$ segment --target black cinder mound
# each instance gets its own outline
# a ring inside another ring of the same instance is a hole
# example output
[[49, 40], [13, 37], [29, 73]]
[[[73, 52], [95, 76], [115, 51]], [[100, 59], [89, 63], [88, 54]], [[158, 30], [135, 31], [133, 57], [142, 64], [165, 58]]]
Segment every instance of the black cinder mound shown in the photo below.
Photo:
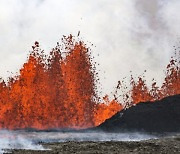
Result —
[[180, 132], [180, 95], [174, 95], [176, 96], [171, 96], [163, 99], [159, 101], [151, 102], [140, 103], [126, 110], [123, 110], [119, 112], [111, 118], [107, 120], [99, 126], [96, 128], [106, 131], [114, 132], [127, 131], [139, 131], [160, 133], [171, 132]]

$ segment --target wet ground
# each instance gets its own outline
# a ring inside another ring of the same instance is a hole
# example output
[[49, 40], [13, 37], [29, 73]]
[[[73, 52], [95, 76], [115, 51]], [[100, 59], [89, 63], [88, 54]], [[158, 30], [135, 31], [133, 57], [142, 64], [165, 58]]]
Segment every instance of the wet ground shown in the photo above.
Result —
[[36, 154], [47, 153], [47, 154], [51, 153], [58, 154], [56, 153], [65, 154], [75, 153], [80, 154], [105, 154], [103, 153], [112, 154], [117, 154], [115, 153], [122, 154], [127, 154], [131, 153], [136, 154], [153, 154], [162, 154], [167, 154], [180, 153], [180, 136], [177, 136], [173, 137], [169, 137], [157, 139], [153, 139], [144, 141], [105, 141], [107, 142], [99, 141], [100, 142], [88, 141], [77, 142], [71, 141], [67, 142], [55, 143], [42, 143], [43, 147], [52, 150], [36, 150], [38, 151], [32, 150], [13, 150], [12, 153], [19, 154]]

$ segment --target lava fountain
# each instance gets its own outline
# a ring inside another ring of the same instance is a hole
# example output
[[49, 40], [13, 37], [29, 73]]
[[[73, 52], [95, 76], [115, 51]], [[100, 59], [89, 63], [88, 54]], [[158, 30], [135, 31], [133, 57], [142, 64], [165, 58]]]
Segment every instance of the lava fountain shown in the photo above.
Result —
[[157, 87], [154, 81], [150, 90], [148, 88], [143, 78], [140, 76], [136, 82], [132, 76], [130, 83], [131, 89], [122, 95], [123, 101], [119, 101], [118, 91], [124, 88], [119, 80], [114, 97], [111, 101], [107, 95], [102, 98], [101, 100], [97, 94], [97, 81], [98, 79], [95, 65], [91, 56], [91, 51], [83, 41], [76, 41], [72, 35], [68, 36], [69, 37], [63, 36], [61, 45], [59, 41], [54, 49], [47, 56], [39, 46], [39, 42], [35, 42], [32, 52], [30, 53], [27, 61], [20, 70], [19, 75], [9, 78], [7, 83], [3, 80], [0, 81], [0, 129], [18, 129], [33, 128], [42, 130], [56, 128], [77, 128], [75, 129], [87, 128], [99, 125], [106, 120], [122, 109], [141, 102], [157, 100], [170, 95], [180, 94], [180, 79], [179, 54], [172, 58], [167, 67], [166, 76], [162, 87]]

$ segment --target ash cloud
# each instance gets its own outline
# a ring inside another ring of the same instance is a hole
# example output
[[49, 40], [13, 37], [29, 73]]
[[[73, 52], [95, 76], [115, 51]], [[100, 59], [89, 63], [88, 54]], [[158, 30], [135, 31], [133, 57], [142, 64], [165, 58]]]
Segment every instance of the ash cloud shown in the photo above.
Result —
[[63, 0], [34, 0], [30, 1], [20, 0], [0, 0], [0, 76], [5, 78], [11, 75], [12, 71], [14, 75], [25, 61], [31, 46], [35, 40], [39, 41], [47, 53], [51, 48], [55, 46], [56, 42], [60, 40], [61, 36], [71, 34], [76, 35], [80, 29], [83, 40], [90, 41], [97, 46], [93, 48], [93, 53], [96, 61], [101, 65], [97, 67], [100, 71], [100, 80], [103, 86], [102, 93], [104, 94], [108, 93], [109, 94], [116, 85], [118, 80], [130, 75], [129, 71], [132, 70], [133, 75], [137, 75], [142, 74], [144, 70], [149, 71], [146, 73], [147, 81], [150, 81], [154, 77], [160, 84], [164, 76], [163, 72], [169, 59], [173, 52], [172, 46], [176, 44], [177, 39], [179, 35], [180, 19], [180, 15], [178, 12], [180, 5], [180, 0], [153, 0], [149, 1], [145, 0], [101, 0], [97, 1], [93, 0], [82, 1], [78, 0], [71, 0], [67, 1]]

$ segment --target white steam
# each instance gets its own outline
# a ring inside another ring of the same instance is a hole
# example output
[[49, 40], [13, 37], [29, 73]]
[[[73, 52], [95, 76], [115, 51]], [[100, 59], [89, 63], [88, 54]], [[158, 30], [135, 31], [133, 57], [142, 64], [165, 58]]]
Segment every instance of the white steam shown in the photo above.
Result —
[[3, 153], [4, 150], [19, 149], [41, 150], [47, 150], [42, 147], [42, 146], [37, 143], [42, 142], [47, 143], [54, 142], [58, 142], [77, 141], [77, 142], [84, 141], [139, 141], [151, 139], [155, 139], [157, 137], [156, 136], [138, 132], [117, 133], [110, 133], [97, 131], [89, 132], [29, 132], [21, 130], [22, 131], [7, 131], [3, 130], [5, 131], [0, 131], [0, 153]]
[[172, 46], [175, 45], [180, 32], [179, 30], [180, 24], [180, 16], [179, 12], [180, 4], [180, 0], [97, 0], [88, 0], [84, 1], [80, 0], [33, 0], [29, 1], [25, 0], [0, 0], [0, 76], [5, 78], [11, 75], [11, 72], [15, 73], [22, 65], [26, 59], [29, 50], [31, 50], [31, 46], [35, 40], [40, 41], [42, 47], [48, 52], [56, 43], [61, 38], [63, 34], [67, 35], [71, 33], [77, 36], [78, 30], [82, 31], [80, 36], [85, 40], [90, 41], [97, 47], [93, 48], [95, 59], [101, 65], [97, 68], [100, 70], [100, 77], [103, 88], [101, 92], [109, 94], [116, 85], [118, 80], [130, 75], [129, 71], [132, 70], [134, 75], [142, 74], [144, 70], [147, 70], [146, 77], [149, 82], [154, 77], [160, 84], [163, 79], [163, 70], [168, 62], [173, 50]]
[[23, 149], [40, 150], [44, 150], [44, 148], [40, 145], [36, 144], [31, 140], [33, 139], [30, 139], [22, 135], [24, 134], [20, 133], [3, 130], [1, 130], [0, 133], [0, 154], [4, 152], [8, 149], [10, 150], [13, 149]]

